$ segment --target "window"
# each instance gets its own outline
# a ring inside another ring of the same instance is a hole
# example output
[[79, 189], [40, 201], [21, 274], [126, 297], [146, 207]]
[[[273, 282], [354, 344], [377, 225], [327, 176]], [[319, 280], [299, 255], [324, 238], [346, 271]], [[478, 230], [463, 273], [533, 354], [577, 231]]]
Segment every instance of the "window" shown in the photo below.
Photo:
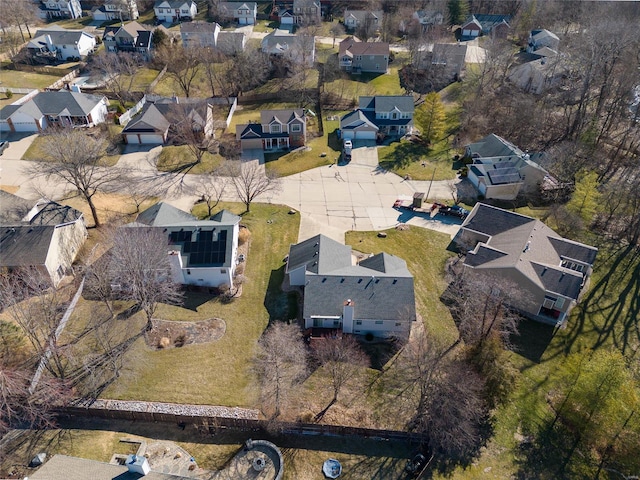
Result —
[[545, 297], [543, 303], [543, 307], [547, 309], [553, 309], [558, 299], [555, 298], [548, 295], [545, 295]]
[[382, 325], [384, 323], [383, 320], [376, 320], [375, 323], [377, 325]]
[[395, 325], [397, 327], [402, 325], [402, 322], [396, 322]]
[[314, 318], [313, 321], [313, 327], [322, 327], [323, 325], [323, 320], [320, 318]]
[[564, 298], [558, 298], [555, 303], [555, 307], [558, 309], [560, 309], [563, 307], [565, 300]]
[[377, 63], [375, 66], [376, 70], [379, 70], [380, 68], [380, 64]]
[[270, 133], [281, 133], [281, 125], [277, 124], [274, 124], [270, 125]]
[[356, 320], [356, 325], [362, 325], [362, 321], [360, 320]]
[[362, 56], [358, 55], [357, 57], [356, 55], [356, 60], [360, 61], [361, 59], [362, 61]]
[[57, 269], [57, 273], [59, 277], [62, 277], [64, 274], [64, 269], [62, 265], [60, 265]]
[[338, 320], [334, 320], [333, 323], [334, 327], [336, 327], [340, 325], [340, 321]]
[[227, 273], [227, 269], [221, 269], [221, 274], [225, 274]]
[[561, 262], [561, 266], [575, 271], [582, 272], [584, 271], [584, 265], [573, 262], [568, 260], [564, 260]]
[[191, 275], [191, 273], [190, 269], [187, 269], [186, 273], [187, 271], [187, 275]]
[[300, 132], [301, 130], [301, 125], [299, 124], [294, 124], [292, 125], [291, 126], [291, 132]]
[[396, 118], [397, 120], [398, 116], [397, 112], [393, 112], [391, 118], [395, 120]]

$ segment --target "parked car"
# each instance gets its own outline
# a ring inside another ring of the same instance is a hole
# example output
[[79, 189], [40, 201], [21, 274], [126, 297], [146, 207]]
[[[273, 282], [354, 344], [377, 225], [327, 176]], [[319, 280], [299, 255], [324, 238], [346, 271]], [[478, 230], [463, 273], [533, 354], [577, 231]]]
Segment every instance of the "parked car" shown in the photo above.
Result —
[[353, 146], [352, 141], [347, 139], [348, 140], [344, 140], [343, 147], [343, 152], [345, 160], [348, 161], [351, 159], [351, 155]]
[[7, 141], [4, 141], [0, 142], [0, 155], [4, 154], [3, 153], [9, 145], [9, 142]]

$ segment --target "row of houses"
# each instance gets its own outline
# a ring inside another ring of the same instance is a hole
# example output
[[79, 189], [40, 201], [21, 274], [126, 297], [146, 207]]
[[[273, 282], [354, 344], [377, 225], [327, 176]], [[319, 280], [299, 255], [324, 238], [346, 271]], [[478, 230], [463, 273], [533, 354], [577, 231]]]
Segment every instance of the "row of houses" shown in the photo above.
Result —
[[[507, 282], [520, 293], [511, 296], [510, 306], [529, 318], [553, 325], [563, 324], [585, 287], [597, 255], [597, 248], [563, 238], [539, 220], [478, 202], [453, 240], [465, 255], [464, 264], [465, 274]], [[303, 320], [305, 329], [338, 330], [346, 333], [381, 336], [406, 336], [416, 318], [414, 286], [414, 278], [403, 259], [383, 252], [358, 259], [350, 248], [323, 235], [317, 235], [290, 247], [286, 260], [286, 274], [289, 285], [302, 288], [303, 296]], [[6, 271], [29, 267], [38, 269], [57, 285], [71, 270], [72, 264], [87, 235], [82, 212], [52, 201], [40, 200], [34, 206], [19, 197], [0, 191], [0, 267]], [[173, 280], [179, 284], [206, 287], [217, 287], [232, 284], [238, 262], [239, 217], [224, 210], [204, 221], [161, 201], [139, 214], [135, 221], [121, 228], [161, 229], [165, 236]]]

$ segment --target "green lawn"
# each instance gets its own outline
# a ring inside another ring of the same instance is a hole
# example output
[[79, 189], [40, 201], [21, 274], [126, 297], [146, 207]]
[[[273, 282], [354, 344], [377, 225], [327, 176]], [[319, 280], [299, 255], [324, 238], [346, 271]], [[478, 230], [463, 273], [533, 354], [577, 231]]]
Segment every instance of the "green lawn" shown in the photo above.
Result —
[[63, 74], [58, 76], [31, 72], [25, 72], [3, 68], [0, 74], [0, 79], [3, 87], [28, 88], [41, 90], [49, 86], [61, 78]]
[[134, 91], [146, 92], [150, 85], [155, 79], [159, 73], [159, 71], [154, 69], [146, 68], [142, 68], [137, 71], [132, 85], [131, 90]]
[[[153, 93], [166, 97], [170, 97], [174, 95], [181, 96], [185, 96], [184, 92], [171, 76], [167, 74], [165, 74], [153, 89]], [[211, 89], [208, 84], [205, 73], [201, 69], [198, 73], [191, 86], [190, 95], [188, 96], [195, 98], [206, 98], [211, 96]]]
[[341, 149], [340, 143], [337, 137], [336, 131], [339, 125], [339, 121], [331, 121], [323, 120], [324, 131], [324, 135], [307, 141], [307, 145], [310, 149], [285, 154], [279, 153], [269, 153], [265, 154], [265, 158], [266, 162], [265, 167], [269, 170], [276, 172], [281, 176], [287, 176], [314, 168], [334, 163], [338, 159]]
[[194, 161], [194, 157], [187, 146], [184, 145], [180, 146], [164, 146], [157, 160], [157, 167], [158, 171], [187, 173], [194, 174], [199, 174], [211, 172], [221, 165], [224, 159], [221, 155], [207, 152], [203, 155], [202, 161], [198, 164], [192, 165]]
[[[289, 312], [289, 296], [281, 292], [280, 287], [284, 274], [283, 258], [286, 254], [290, 244], [295, 242], [298, 234], [299, 215], [288, 215], [289, 207], [265, 204], [253, 204], [250, 213], [243, 215], [242, 223], [251, 230], [251, 245], [247, 258], [245, 274], [247, 278], [241, 297], [229, 304], [223, 304], [206, 294], [189, 294], [184, 307], [161, 305], [155, 317], [180, 321], [205, 319], [218, 316], [226, 321], [226, 333], [218, 342], [160, 351], [149, 350], [142, 339], [137, 340], [127, 355], [125, 371], [103, 394], [103, 398], [136, 399], [199, 404], [253, 406], [256, 399], [256, 391], [249, 370], [256, 343], [270, 319], [286, 319], [295, 314]], [[238, 204], [219, 205], [239, 214], [243, 212], [245, 206]], [[131, 321], [136, 322], [134, 329], [141, 328], [142, 319], [138, 313]]]
[[303, 88], [308, 89], [316, 89], [318, 84], [318, 72], [315, 68], [307, 72], [306, 75], [299, 74], [289, 78], [275, 78], [268, 81], [265, 84], [245, 93], [248, 95], [257, 94], [276, 93], [293, 89], [298, 90]]
[[[46, 151], [46, 136], [37, 136], [23, 156], [21, 160], [32, 161], [46, 161], [50, 160]], [[102, 157], [101, 162], [104, 166], [114, 166], [120, 158], [120, 153], [110, 155], [106, 155]]]
[[338, 79], [324, 84], [324, 91], [342, 98], [347, 101], [352, 100], [356, 105], [360, 96], [371, 95], [400, 95], [406, 93], [400, 85], [398, 73], [398, 67], [390, 67], [389, 73], [378, 75], [371, 74], [351, 75], [345, 73]]

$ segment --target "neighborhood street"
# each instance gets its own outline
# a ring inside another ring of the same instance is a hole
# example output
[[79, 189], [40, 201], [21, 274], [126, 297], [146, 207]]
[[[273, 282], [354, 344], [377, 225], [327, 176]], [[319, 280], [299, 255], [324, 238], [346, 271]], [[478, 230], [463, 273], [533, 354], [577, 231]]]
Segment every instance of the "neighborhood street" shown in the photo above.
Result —
[[[281, 190], [258, 197], [259, 202], [284, 204], [300, 212], [301, 220], [299, 241], [321, 233], [344, 243], [344, 232], [348, 230], [381, 230], [391, 228], [401, 223], [428, 228], [454, 236], [460, 222], [457, 218], [438, 216], [432, 219], [427, 216], [394, 209], [393, 204], [398, 197], [412, 197], [414, 192], [428, 192], [430, 182], [406, 180], [377, 166], [377, 152], [374, 146], [354, 150], [354, 161], [346, 166], [324, 166], [283, 178]], [[126, 169], [131, 177], [145, 178], [150, 181], [167, 182], [165, 200], [181, 209], [190, 210], [197, 198], [195, 187], [198, 182], [198, 175], [181, 176], [159, 172], [154, 168], [154, 160], [160, 152], [160, 147], [144, 148], [127, 147], [116, 166]], [[31, 135], [11, 144], [4, 153], [0, 162], [0, 185], [20, 186], [16, 194], [29, 199], [37, 199], [44, 193], [53, 198], [60, 198], [70, 187], [59, 183], [31, 179], [26, 171], [30, 162], [19, 160], [35, 137]], [[451, 188], [447, 181], [433, 182], [430, 188], [430, 199], [451, 200]], [[227, 189], [224, 200], [237, 200], [231, 189]]]

